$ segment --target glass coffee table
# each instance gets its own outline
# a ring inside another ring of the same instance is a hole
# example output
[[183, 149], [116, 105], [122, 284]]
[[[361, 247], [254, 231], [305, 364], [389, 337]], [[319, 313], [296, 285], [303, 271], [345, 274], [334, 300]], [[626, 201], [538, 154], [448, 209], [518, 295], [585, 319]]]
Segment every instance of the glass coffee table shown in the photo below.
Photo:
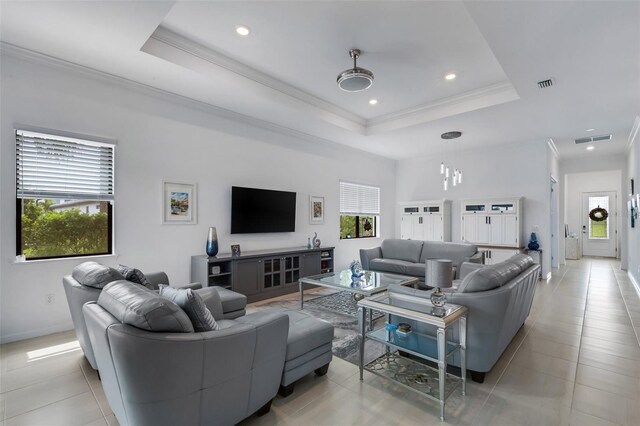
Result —
[[[358, 280], [352, 279], [351, 270], [345, 270], [340, 272], [333, 272], [306, 277], [299, 279], [300, 301], [300, 309], [304, 309], [304, 288], [305, 284], [325, 287], [341, 291], [351, 292], [356, 302], [370, 296], [386, 291], [389, 285], [394, 284], [409, 286], [416, 286], [419, 280], [414, 277], [385, 273], [370, 271], [364, 271], [364, 275]], [[369, 323], [371, 327], [372, 312], [369, 310]]]

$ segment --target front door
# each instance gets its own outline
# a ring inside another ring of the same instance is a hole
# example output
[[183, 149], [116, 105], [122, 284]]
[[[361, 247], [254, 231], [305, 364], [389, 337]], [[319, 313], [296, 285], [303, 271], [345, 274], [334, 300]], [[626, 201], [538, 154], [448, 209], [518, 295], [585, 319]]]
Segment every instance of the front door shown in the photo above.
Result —
[[587, 256], [616, 257], [617, 253], [616, 204], [616, 192], [609, 191], [605, 192], [582, 193], [582, 213], [583, 217], [582, 228], [583, 237], [582, 240], [582, 255]]

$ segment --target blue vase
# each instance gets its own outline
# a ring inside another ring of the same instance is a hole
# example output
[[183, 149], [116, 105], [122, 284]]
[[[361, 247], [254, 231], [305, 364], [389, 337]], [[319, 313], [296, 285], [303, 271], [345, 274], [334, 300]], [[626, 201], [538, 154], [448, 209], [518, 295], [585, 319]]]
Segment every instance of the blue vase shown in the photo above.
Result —
[[210, 227], [209, 230], [206, 246], [206, 254], [211, 257], [217, 256], [218, 251], [218, 243], [217, 232], [215, 227]]
[[535, 232], [532, 232], [530, 237], [530, 241], [528, 245], [528, 248], [531, 250], [538, 250], [540, 246], [537, 240], [537, 236], [536, 236]]

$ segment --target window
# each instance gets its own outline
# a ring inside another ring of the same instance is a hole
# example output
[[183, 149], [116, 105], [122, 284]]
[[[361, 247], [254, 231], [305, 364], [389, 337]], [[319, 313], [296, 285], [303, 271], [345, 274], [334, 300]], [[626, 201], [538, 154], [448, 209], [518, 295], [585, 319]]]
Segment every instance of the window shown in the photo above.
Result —
[[602, 240], [609, 239], [609, 224], [608, 220], [609, 202], [609, 196], [603, 196], [601, 197], [589, 197], [589, 228], [588, 239], [600, 239]]
[[113, 232], [114, 144], [97, 142], [16, 129], [16, 172], [17, 254], [25, 256], [29, 260], [113, 253]]
[[380, 188], [374, 186], [343, 182], [340, 182], [340, 239], [365, 238], [376, 237], [378, 234], [380, 203]]

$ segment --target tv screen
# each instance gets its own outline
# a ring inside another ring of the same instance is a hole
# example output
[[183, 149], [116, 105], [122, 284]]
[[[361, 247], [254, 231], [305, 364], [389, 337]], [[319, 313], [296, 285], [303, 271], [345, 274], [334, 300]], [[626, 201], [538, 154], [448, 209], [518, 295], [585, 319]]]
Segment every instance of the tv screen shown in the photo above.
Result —
[[290, 192], [260, 189], [239, 187], [233, 186], [232, 191], [231, 216], [231, 234], [285, 232], [295, 232], [296, 197], [296, 192]]

